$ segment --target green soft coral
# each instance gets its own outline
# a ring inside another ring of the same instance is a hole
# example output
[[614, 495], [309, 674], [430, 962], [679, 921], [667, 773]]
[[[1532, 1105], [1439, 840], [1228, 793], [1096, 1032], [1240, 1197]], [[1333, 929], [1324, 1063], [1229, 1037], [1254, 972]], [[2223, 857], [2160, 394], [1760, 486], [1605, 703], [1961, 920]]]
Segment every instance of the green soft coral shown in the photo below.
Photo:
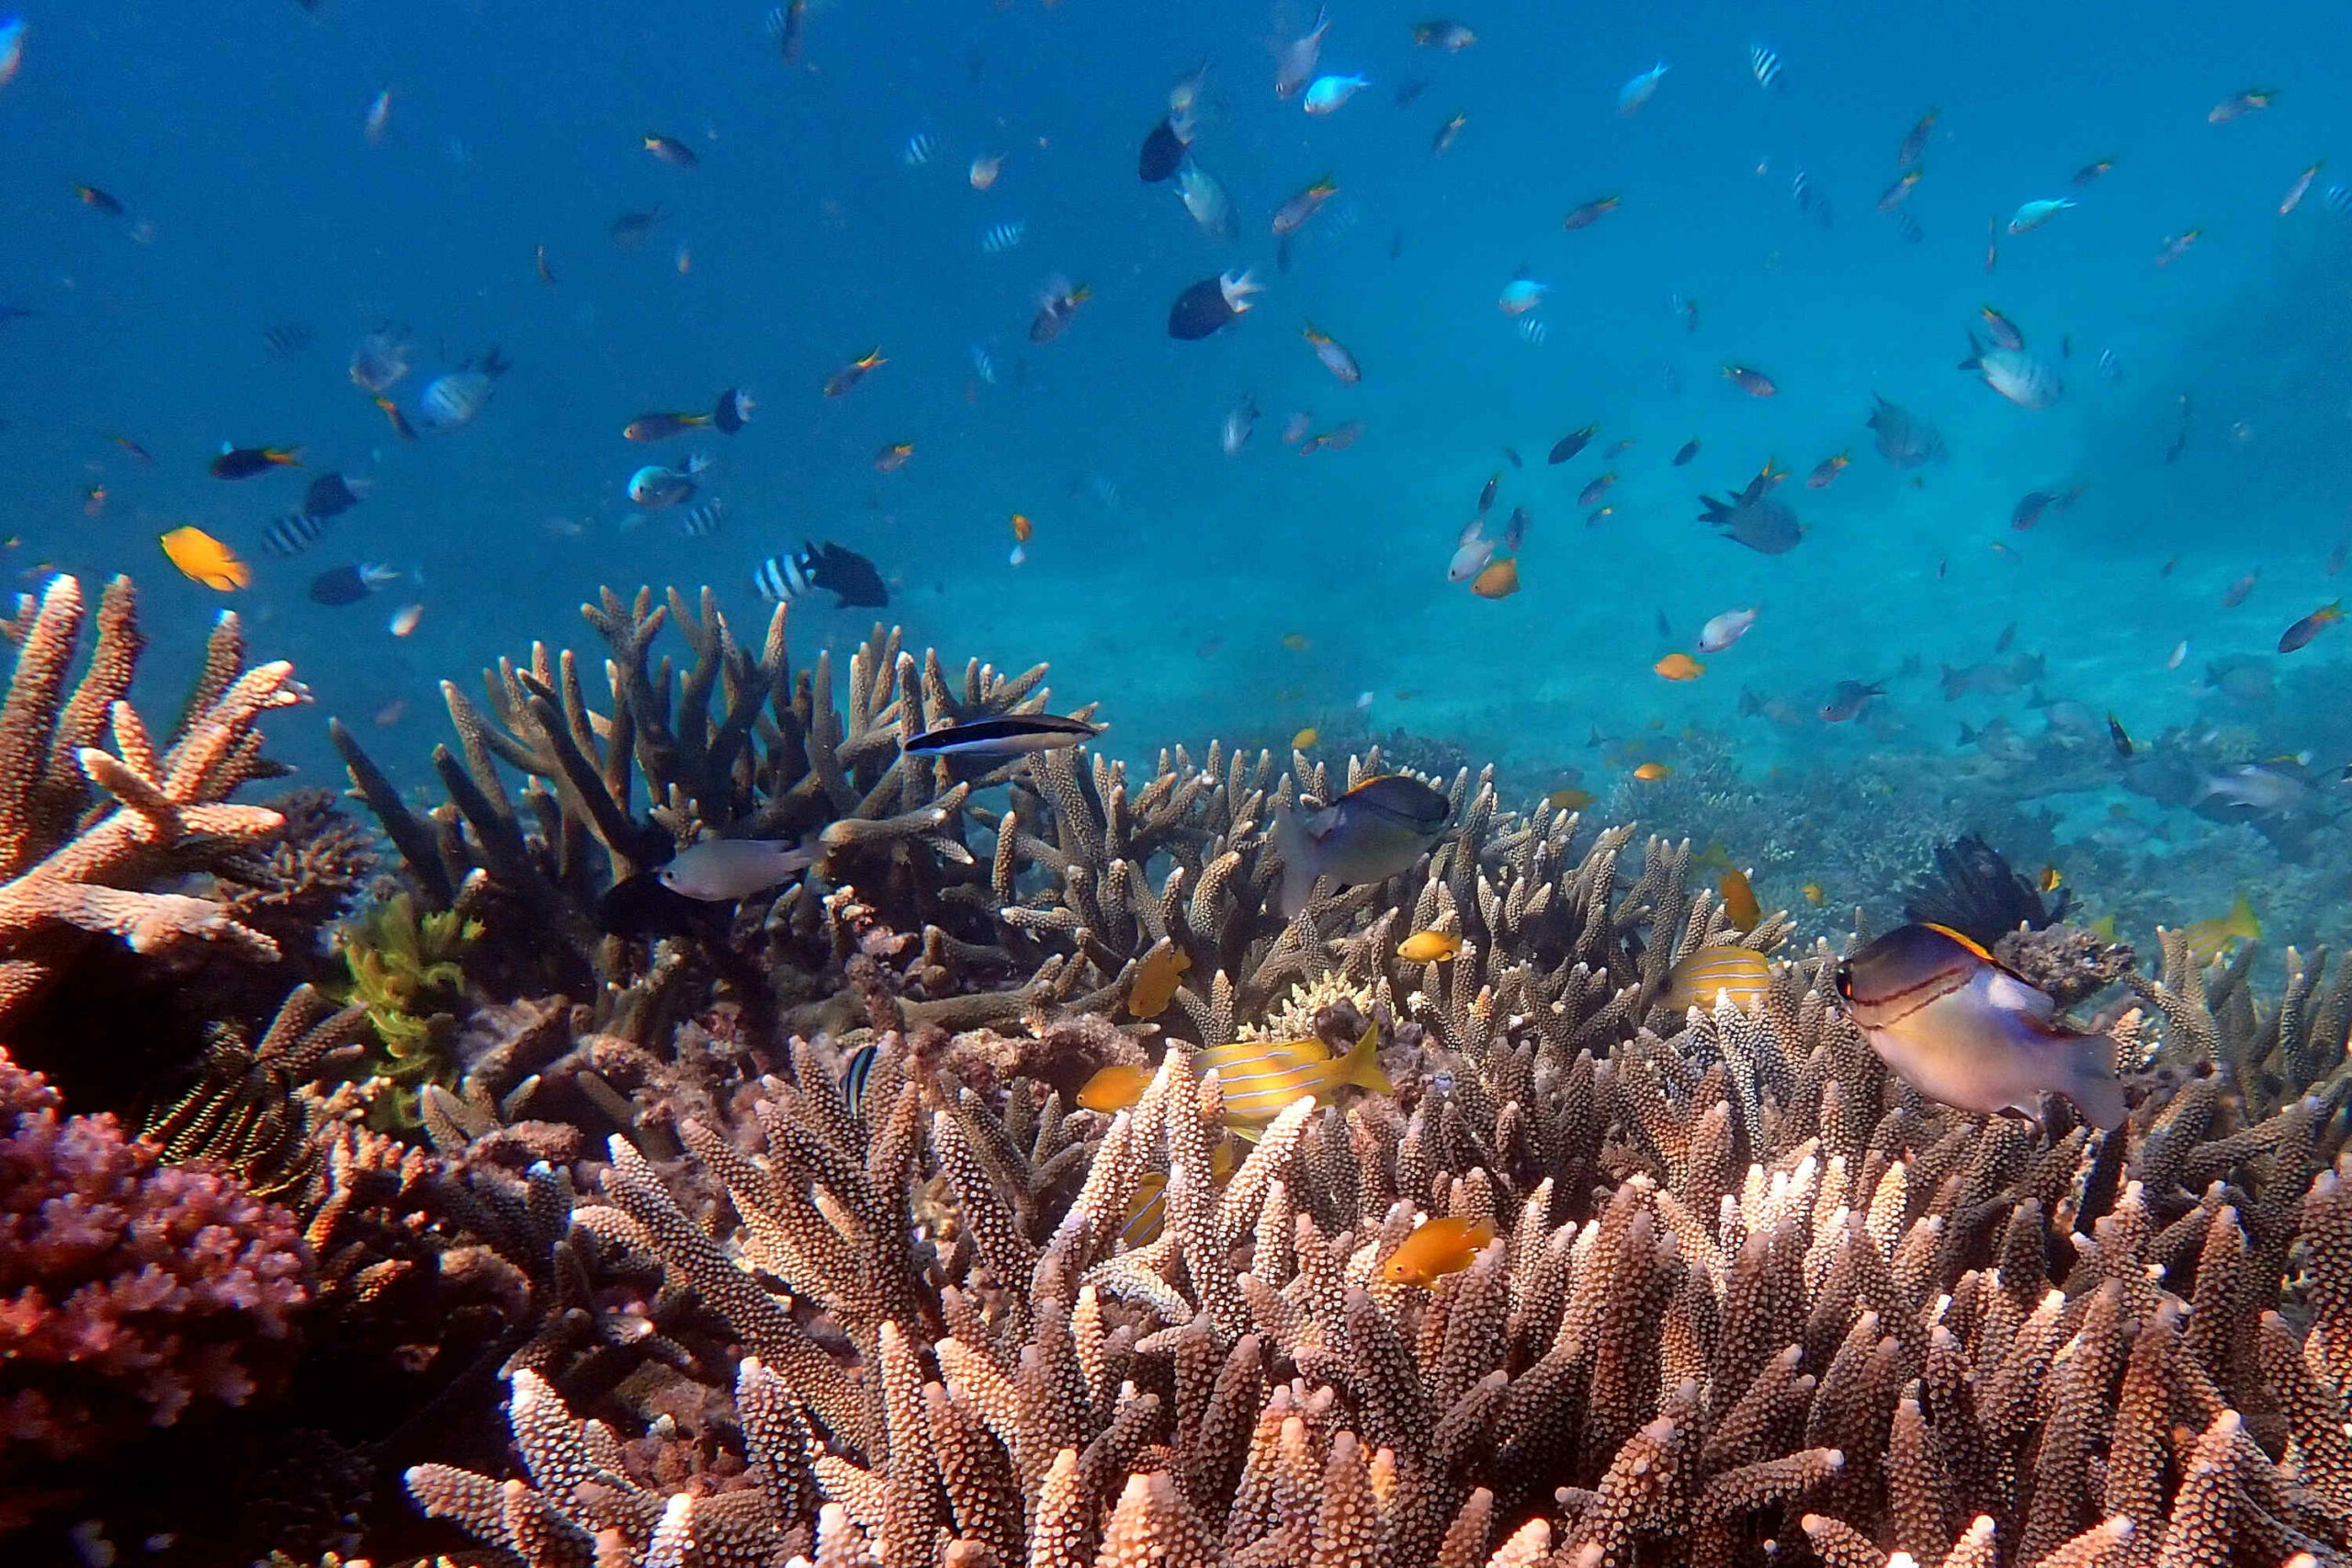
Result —
[[372, 906], [341, 929], [336, 942], [350, 976], [348, 999], [365, 1008], [381, 1049], [372, 1066], [394, 1087], [385, 1101], [391, 1120], [401, 1125], [415, 1124], [417, 1096], [427, 1082], [455, 1088], [459, 1067], [448, 1047], [456, 1021], [447, 1009], [462, 992], [464, 977], [459, 961], [465, 950], [481, 935], [481, 924], [452, 911], [419, 912], [405, 891]]

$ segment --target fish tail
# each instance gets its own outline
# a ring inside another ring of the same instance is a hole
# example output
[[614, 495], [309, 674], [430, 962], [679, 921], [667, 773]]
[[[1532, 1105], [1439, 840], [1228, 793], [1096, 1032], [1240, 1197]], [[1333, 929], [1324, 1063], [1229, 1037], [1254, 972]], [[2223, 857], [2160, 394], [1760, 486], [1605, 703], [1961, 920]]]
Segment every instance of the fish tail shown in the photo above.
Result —
[[1394, 1092], [1392, 1084], [1381, 1065], [1377, 1054], [1379, 1025], [1371, 1022], [1340, 1065], [1340, 1081], [1385, 1095]]
[[2065, 1091], [2095, 1127], [2105, 1132], [2122, 1126], [2129, 1111], [2122, 1084], [2116, 1076], [2117, 1040], [2109, 1033], [2088, 1036], [2081, 1043], [2077, 1066]]
[[1280, 905], [1286, 919], [1295, 917], [1311, 896], [1317, 874], [1312, 847], [1298, 813], [1290, 807], [1279, 807], [1272, 833], [1272, 848], [1283, 865]]

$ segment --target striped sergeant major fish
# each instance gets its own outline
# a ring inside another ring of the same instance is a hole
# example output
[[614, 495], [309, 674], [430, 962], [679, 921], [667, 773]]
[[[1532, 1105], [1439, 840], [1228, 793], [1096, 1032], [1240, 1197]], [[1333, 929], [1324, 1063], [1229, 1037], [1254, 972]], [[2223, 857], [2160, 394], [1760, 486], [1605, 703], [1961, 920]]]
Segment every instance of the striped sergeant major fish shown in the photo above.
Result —
[[297, 510], [272, 521], [264, 532], [262, 547], [264, 554], [277, 558], [289, 558], [304, 552], [318, 543], [327, 530], [328, 519]]
[[1754, 78], [1759, 86], [1769, 91], [1776, 87], [1781, 78], [1783, 67], [1781, 60], [1776, 51], [1759, 43], [1751, 46], [1748, 57], [1749, 68]]
[[799, 600], [820, 589], [836, 595], [835, 608], [854, 606], [882, 607], [888, 605], [888, 592], [872, 560], [836, 544], [805, 541], [802, 552], [779, 552], [759, 564], [752, 576], [754, 589], [765, 602], [775, 604]]

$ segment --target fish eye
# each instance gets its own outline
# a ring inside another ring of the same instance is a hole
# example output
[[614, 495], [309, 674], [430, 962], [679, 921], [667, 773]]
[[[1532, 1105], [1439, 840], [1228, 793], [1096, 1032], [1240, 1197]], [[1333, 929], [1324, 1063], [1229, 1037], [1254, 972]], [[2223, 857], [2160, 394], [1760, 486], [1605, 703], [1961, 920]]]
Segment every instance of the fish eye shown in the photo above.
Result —
[[1852, 982], [1850, 965], [1840, 964], [1836, 972], [1833, 984], [1838, 995], [1843, 999], [1850, 1001], [1852, 998]]

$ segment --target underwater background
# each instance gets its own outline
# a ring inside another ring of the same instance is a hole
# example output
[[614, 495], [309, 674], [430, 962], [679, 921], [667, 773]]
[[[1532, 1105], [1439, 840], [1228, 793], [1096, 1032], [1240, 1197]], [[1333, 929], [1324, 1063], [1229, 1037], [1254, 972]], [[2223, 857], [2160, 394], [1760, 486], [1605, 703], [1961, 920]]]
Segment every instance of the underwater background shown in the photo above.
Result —
[[[2339, 939], [2347, 898], [2346, 635], [2279, 653], [2282, 632], [2338, 596], [2352, 495], [2352, 13], [2332, 6], [1503, 7], [1459, 51], [1415, 47], [1412, 7], [1350, 3], [1331, 14], [1318, 69], [1371, 83], [1327, 116], [1273, 92], [1273, 51], [1314, 24], [1302, 7], [811, 4], [788, 62], [760, 5], [250, 4], [26, 6], [21, 66], [0, 93], [0, 462], [13, 577], [138, 575], [154, 653], [143, 682], [176, 691], [210, 616], [233, 607], [261, 655], [291, 659], [319, 701], [271, 730], [309, 783], [340, 782], [322, 720], [340, 715], [403, 785], [427, 782], [444, 681], [583, 632], [575, 608], [600, 585], [712, 584], [749, 625], [759, 563], [814, 539], [870, 558], [891, 588], [887, 610], [795, 603], [793, 656], [852, 648], [879, 617], [953, 656], [1051, 665], [1057, 711], [1092, 702], [1114, 756], [1212, 738], [1342, 758], [1375, 736], [1416, 766], [1496, 762], [1507, 799], [1566, 789], [1753, 871], [1762, 903], [1837, 931], [1856, 903], [1886, 909], [1934, 841], [1975, 829], [2136, 933], [2222, 915], [2240, 891], [2278, 937]], [[380, 331], [409, 344], [395, 406], [493, 349], [511, 368], [463, 426], [402, 439], [346, 370], [353, 345]], [[1192, 158], [1230, 192], [1235, 237], [1216, 239], [1136, 160], [1177, 79], [1211, 61]], [[1990, 304], [2064, 383], [2052, 407], [2018, 407], [1958, 367]], [[1746, 549], [1698, 519], [1775, 460], [1804, 534], [1785, 555]], [[1500, 473], [1488, 531], [1525, 508], [1517, 592], [1488, 599], [1446, 573], [1483, 485]], [[1202, 278], [1250, 270], [1263, 287], [1249, 313], [1203, 342], [1170, 337], [1169, 302]], [[375, 486], [301, 555], [270, 557], [265, 535], [334, 469]], [[632, 445], [623, 423], [742, 387], [757, 400], [748, 428]], [[191, 524], [251, 564], [251, 585], [223, 594], [169, 570], [158, 537]], [[1872, 448], [1873, 396], [1935, 427], [1948, 456], [1902, 469]], [[626, 492], [635, 468], [711, 457], [693, 502], [646, 513]], [[1734, 607], [1759, 609], [1752, 631], [1679, 682], [1652, 668]], [[301, 467], [229, 483], [206, 471], [221, 446], [300, 447]], [[365, 560], [405, 574], [355, 605], [314, 602], [315, 575]], [[1091, 291], [1058, 336], [1031, 342], [1040, 288], [1057, 274]], [[1339, 191], [1279, 252], [1268, 215], [1327, 173]], [[1885, 212], [1901, 141], [1933, 108], [1915, 187]], [[1340, 383], [1300, 338], [1309, 321], [1353, 351], [1363, 380]], [[1820, 716], [1847, 681], [1885, 685], [1846, 720]], [[836, 398], [826, 378], [877, 345], [888, 362]], [[1247, 398], [1263, 415], [1233, 456], [1219, 425]], [[1360, 438], [1301, 454], [1292, 416]], [[1621, 116], [1620, 89], [1660, 62], [1654, 96]], [[1518, 277], [1549, 286], [1524, 315], [1497, 308]], [[687, 537], [678, 519], [717, 496], [718, 531]], [[1614, 192], [1620, 205], [1571, 232], [1562, 214]], [[616, 219], [659, 211], [639, 243], [616, 243]], [[1554, 467], [1553, 443], [1591, 423], [1591, 446]], [[1778, 392], [1747, 395], [1724, 367], [1761, 369]], [[649, 134], [691, 148], [694, 168], [650, 154]], [[2022, 203], [2076, 203], [2013, 234]], [[1850, 449], [1851, 468], [1810, 489], [1816, 462]], [[2034, 491], [2057, 499], [2026, 529], [2011, 523]], [[1578, 495], [1612, 470], [1602, 519]]]

